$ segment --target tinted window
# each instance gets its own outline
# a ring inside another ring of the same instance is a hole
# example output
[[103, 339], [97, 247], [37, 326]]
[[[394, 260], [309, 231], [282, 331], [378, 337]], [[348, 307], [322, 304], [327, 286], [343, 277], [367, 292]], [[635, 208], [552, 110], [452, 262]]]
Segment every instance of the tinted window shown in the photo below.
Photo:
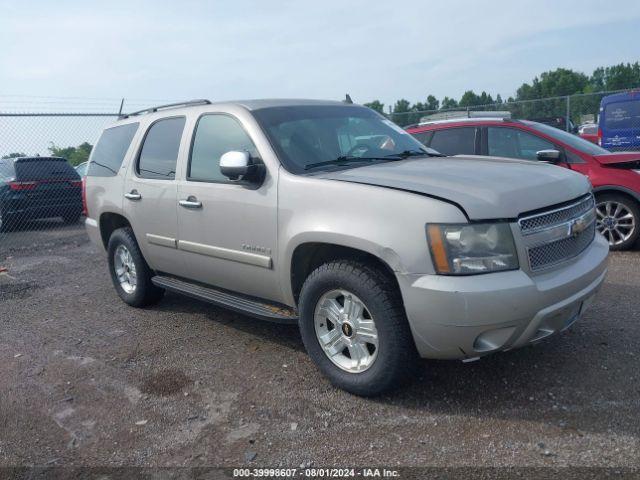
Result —
[[604, 115], [605, 123], [605, 127], [609, 129], [632, 129], [630, 128], [640, 129], [640, 100], [634, 101], [626, 101], [613, 103], [606, 105]]
[[225, 153], [233, 150], [238, 151], [247, 151], [253, 157], [257, 157], [257, 151], [253, 143], [238, 121], [229, 115], [206, 115], [200, 118], [197, 125], [192, 150], [188, 176], [189, 180], [224, 182], [229, 182], [228, 178], [221, 174], [219, 166], [221, 156]]
[[8, 179], [13, 177], [14, 176], [13, 163], [6, 160], [0, 160], [0, 179]]
[[160, 120], [151, 125], [147, 132], [142, 149], [139, 156], [137, 171], [140, 177], [146, 178], [163, 179], [167, 180], [175, 178], [175, 172], [179, 148], [185, 122], [185, 117], [178, 117]]
[[89, 165], [85, 162], [75, 167], [76, 171], [81, 177], [85, 176]]
[[138, 127], [138, 123], [132, 123], [106, 129], [101, 136], [97, 144], [93, 150], [87, 175], [92, 176], [115, 176], [121, 166], [132, 139], [136, 132]]
[[556, 148], [551, 142], [521, 130], [511, 128], [493, 127], [488, 127], [488, 152], [489, 156], [507, 157], [532, 160], [537, 160], [537, 151], [548, 149], [554, 149]]
[[431, 131], [428, 131], [424, 132], [416, 132], [411, 135], [424, 145], [428, 146], [433, 132]]
[[462, 128], [452, 128], [435, 131], [431, 142], [430, 147], [441, 153], [446, 155], [469, 154], [475, 154], [475, 127], [464, 127]]
[[605, 154], [609, 153], [608, 151], [597, 145], [571, 133], [546, 125], [534, 122], [521, 121], [536, 130], [549, 136], [556, 140], [576, 149], [581, 152], [594, 155]]
[[598, 127], [594, 124], [595, 125], [588, 125], [581, 127], [581, 134], [597, 134]]
[[81, 180], [73, 167], [65, 159], [41, 158], [34, 158], [32, 159], [23, 159], [15, 162], [16, 178], [19, 181], [33, 181], [57, 179], [72, 180]]

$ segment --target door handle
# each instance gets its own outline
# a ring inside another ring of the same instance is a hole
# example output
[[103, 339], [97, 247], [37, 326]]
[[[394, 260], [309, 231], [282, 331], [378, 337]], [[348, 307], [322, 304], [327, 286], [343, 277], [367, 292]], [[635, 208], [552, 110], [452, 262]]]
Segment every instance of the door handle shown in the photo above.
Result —
[[202, 208], [202, 202], [198, 201], [196, 197], [194, 196], [189, 196], [187, 199], [179, 200], [179, 205], [185, 208], [192, 209], [198, 209]]
[[129, 192], [124, 194], [124, 197], [130, 200], [137, 201], [137, 200], [141, 200], [142, 196], [137, 190], [133, 190]]

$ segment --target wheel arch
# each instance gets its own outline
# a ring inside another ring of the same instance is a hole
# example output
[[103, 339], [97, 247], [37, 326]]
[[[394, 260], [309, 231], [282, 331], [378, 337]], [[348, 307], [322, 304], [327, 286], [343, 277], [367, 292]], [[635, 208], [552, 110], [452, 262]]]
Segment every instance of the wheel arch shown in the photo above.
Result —
[[[311, 272], [324, 263], [339, 259], [354, 259], [359, 260], [366, 264], [374, 266], [389, 276], [396, 287], [400, 291], [395, 272], [397, 268], [396, 254], [388, 249], [382, 251], [386, 254], [387, 260], [368, 249], [338, 242], [314, 241], [309, 240], [299, 244], [293, 249], [289, 263], [289, 276], [290, 294], [296, 306], [297, 305], [302, 285]], [[394, 269], [391, 264], [396, 264]]]
[[111, 235], [116, 229], [128, 227], [132, 228], [131, 222], [122, 214], [111, 212], [103, 212], [99, 218], [98, 224], [101, 238], [105, 249], [107, 248]]
[[628, 188], [620, 186], [614, 185], [605, 185], [594, 188], [593, 191], [594, 195], [596, 196], [608, 193], [612, 193], [621, 194], [625, 195], [633, 200], [640, 206], [640, 194]]

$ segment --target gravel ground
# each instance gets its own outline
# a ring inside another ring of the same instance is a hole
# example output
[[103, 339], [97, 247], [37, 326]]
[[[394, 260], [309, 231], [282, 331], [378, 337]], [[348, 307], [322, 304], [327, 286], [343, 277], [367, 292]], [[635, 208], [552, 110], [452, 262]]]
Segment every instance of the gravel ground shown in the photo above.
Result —
[[426, 361], [415, 384], [393, 394], [375, 399], [358, 398], [333, 388], [316, 370], [305, 353], [296, 327], [269, 324], [170, 293], [156, 306], [142, 311], [121, 303], [111, 285], [104, 256], [88, 243], [79, 227], [38, 234], [38, 249], [23, 241], [0, 239], [0, 290], [0, 465], [167, 466], [395, 466], [565, 466], [640, 467], [640, 325], [639, 320], [640, 252], [611, 254], [609, 277], [592, 309], [570, 331], [536, 346], [488, 357], [473, 363]]

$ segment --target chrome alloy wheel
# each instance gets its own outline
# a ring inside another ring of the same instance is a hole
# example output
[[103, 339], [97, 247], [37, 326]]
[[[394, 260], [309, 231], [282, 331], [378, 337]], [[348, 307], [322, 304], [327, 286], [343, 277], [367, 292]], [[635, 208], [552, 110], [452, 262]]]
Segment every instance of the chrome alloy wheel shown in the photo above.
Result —
[[114, 252], [114, 267], [116, 275], [121, 287], [126, 293], [131, 294], [136, 290], [137, 282], [136, 267], [130, 252], [124, 245], [119, 245]]
[[608, 241], [610, 246], [618, 245], [629, 239], [634, 233], [636, 226], [636, 220], [633, 214], [624, 204], [609, 200], [597, 203], [596, 208], [597, 219], [596, 220], [596, 228]]
[[314, 321], [316, 336], [324, 352], [331, 361], [341, 369], [350, 373], [359, 373], [368, 369], [374, 362], [377, 356], [378, 346], [378, 335], [374, 320], [363, 302], [355, 295], [345, 290], [337, 289], [325, 293], [316, 304], [314, 315]]

